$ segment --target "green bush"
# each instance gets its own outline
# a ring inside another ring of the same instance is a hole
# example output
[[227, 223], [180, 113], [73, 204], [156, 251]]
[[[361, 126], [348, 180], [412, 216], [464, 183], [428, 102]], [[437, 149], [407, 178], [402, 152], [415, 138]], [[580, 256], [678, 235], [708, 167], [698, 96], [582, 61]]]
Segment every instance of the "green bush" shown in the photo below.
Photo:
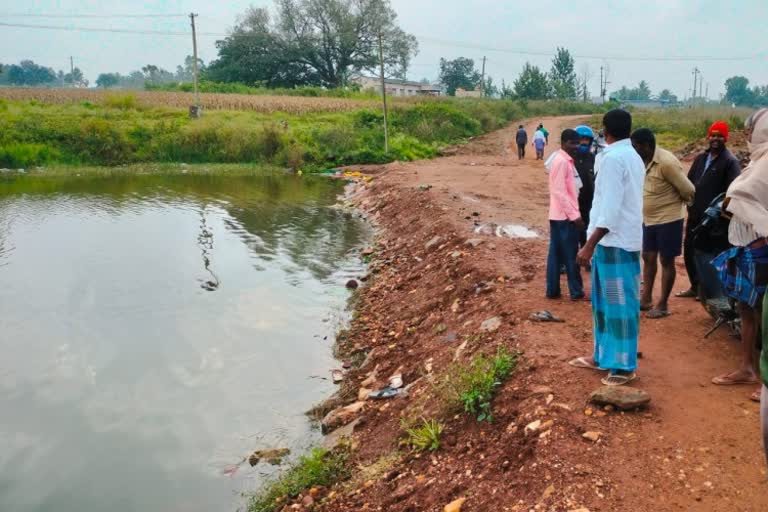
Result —
[[22, 168], [37, 165], [43, 165], [50, 162], [55, 161], [60, 157], [59, 153], [46, 145], [29, 143], [18, 143], [5, 146], [0, 146], [0, 167]]
[[104, 97], [102, 101], [104, 107], [124, 110], [137, 109], [139, 105], [135, 96], [131, 94], [124, 94], [120, 95], [116, 94], [111, 94]]
[[132, 150], [127, 137], [113, 124], [103, 119], [87, 118], [80, 122], [79, 132], [75, 135], [75, 139], [70, 141], [74, 150], [83, 161], [113, 165], [127, 162], [130, 158]]
[[349, 478], [350, 472], [347, 464], [348, 452], [340, 449], [329, 451], [317, 448], [308, 456], [301, 457], [297, 464], [276, 480], [267, 485], [261, 492], [249, 499], [248, 512], [275, 512], [285, 506], [284, 498], [293, 498], [302, 492], [316, 486], [322, 486], [327, 487], [342, 480]]
[[423, 419], [420, 425], [408, 428], [404, 426], [406, 437], [404, 443], [409, 446], [418, 451], [436, 451], [440, 446], [440, 437], [444, 429], [443, 425], [436, 420], [429, 420]]
[[428, 143], [435, 142], [453, 142], [469, 137], [479, 135], [482, 131], [482, 123], [468, 114], [448, 105], [439, 103], [420, 105], [406, 109], [394, 109], [392, 119], [392, 125], [394, 129]]

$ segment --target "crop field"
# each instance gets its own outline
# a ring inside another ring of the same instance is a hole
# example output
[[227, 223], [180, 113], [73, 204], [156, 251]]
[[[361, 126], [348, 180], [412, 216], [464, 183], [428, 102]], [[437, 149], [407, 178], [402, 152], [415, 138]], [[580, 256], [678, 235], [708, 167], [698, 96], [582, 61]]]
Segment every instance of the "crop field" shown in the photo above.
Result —
[[[182, 92], [144, 91], [109, 91], [90, 89], [15, 88], [0, 88], [0, 99], [15, 101], [34, 101], [45, 104], [63, 104], [87, 102], [109, 106], [117, 106], [121, 103], [132, 103], [128, 107], [138, 106], [153, 107], [187, 108], [194, 103], [194, 94]], [[204, 110], [231, 110], [250, 111], [267, 114], [278, 112], [293, 114], [300, 114], [318, 112], [337, 112], [350, 111], [370, 107], [376, 104], [376, 100], [288, 96], [251, 95], [246, 94], [201, 93], [200, 102]]]

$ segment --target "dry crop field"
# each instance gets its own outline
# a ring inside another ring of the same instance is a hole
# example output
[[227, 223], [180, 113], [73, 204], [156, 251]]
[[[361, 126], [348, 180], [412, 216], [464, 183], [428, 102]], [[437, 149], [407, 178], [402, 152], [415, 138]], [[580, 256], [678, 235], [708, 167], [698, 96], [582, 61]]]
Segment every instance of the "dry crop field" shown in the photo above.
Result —
[[[131, 97], [135, 98], [135, 104], [152, 107], [188, 108], [194, 101], [193, 93], [149, 91], [107, 91], [92, 89], [13, 88], [0, 88], [0, 98], [15, 101], [36, 101], [41, 103], [60, 104], [86, 102], [118, 106], [133, 102]], [[334, 112], [347, 111], [370, 107], [376, 104], [375, 100], [289, 96], [277, 96], [234, 94], [204, 93], [200, 95], [200, 102], [204, 110], [235, 110], [252, 111], [262, 113], [283, 112], [291, 114], [300, 114], [314, 112]]]

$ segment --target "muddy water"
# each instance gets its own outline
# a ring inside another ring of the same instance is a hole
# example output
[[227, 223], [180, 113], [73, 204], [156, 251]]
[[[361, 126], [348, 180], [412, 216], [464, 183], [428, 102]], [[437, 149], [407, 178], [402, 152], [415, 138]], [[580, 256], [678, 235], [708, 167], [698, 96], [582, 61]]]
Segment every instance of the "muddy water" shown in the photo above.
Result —
[[0, 181], [0, 444], [0, 510], [17, 512], [150, 511], [222, 511], [243, 509], [241, 493], [254, 489], [274, 468], [244, 465], [232, 474], [233, 466], [254, 449], [289, 447], [296, 454], [318, 439], [302, 412], [331, 392], [333, 385], [325, 380], [334, 364], [331, 353], [332, 335], [347, 298], [344, 282], [361, 271], [349, 250], [363, 243], [366, 229], [359, 221], [332, 206], [342, 188], [337, 182], [279, 177], [220, 178], [188, 176], [58, 179], [29, 177]]

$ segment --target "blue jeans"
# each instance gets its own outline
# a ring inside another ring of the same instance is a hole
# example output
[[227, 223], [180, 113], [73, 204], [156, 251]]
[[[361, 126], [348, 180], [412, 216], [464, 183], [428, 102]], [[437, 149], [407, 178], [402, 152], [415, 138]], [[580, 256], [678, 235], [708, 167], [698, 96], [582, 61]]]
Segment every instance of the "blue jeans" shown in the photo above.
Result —
[[550, 243], [547, 263], [546, 286], [546, 297], [555, 298], [561, 296], [560, 283], [560, 268], [563, 264], [566, 270], [569, 290], [572, 299], [579, 299], [584, 297], [583, 283], [579, 268], [576, 262], [576, 256], [578, 251], [579, 233], [574, 223], [570, 221], [556, 221], [550, 220]]

